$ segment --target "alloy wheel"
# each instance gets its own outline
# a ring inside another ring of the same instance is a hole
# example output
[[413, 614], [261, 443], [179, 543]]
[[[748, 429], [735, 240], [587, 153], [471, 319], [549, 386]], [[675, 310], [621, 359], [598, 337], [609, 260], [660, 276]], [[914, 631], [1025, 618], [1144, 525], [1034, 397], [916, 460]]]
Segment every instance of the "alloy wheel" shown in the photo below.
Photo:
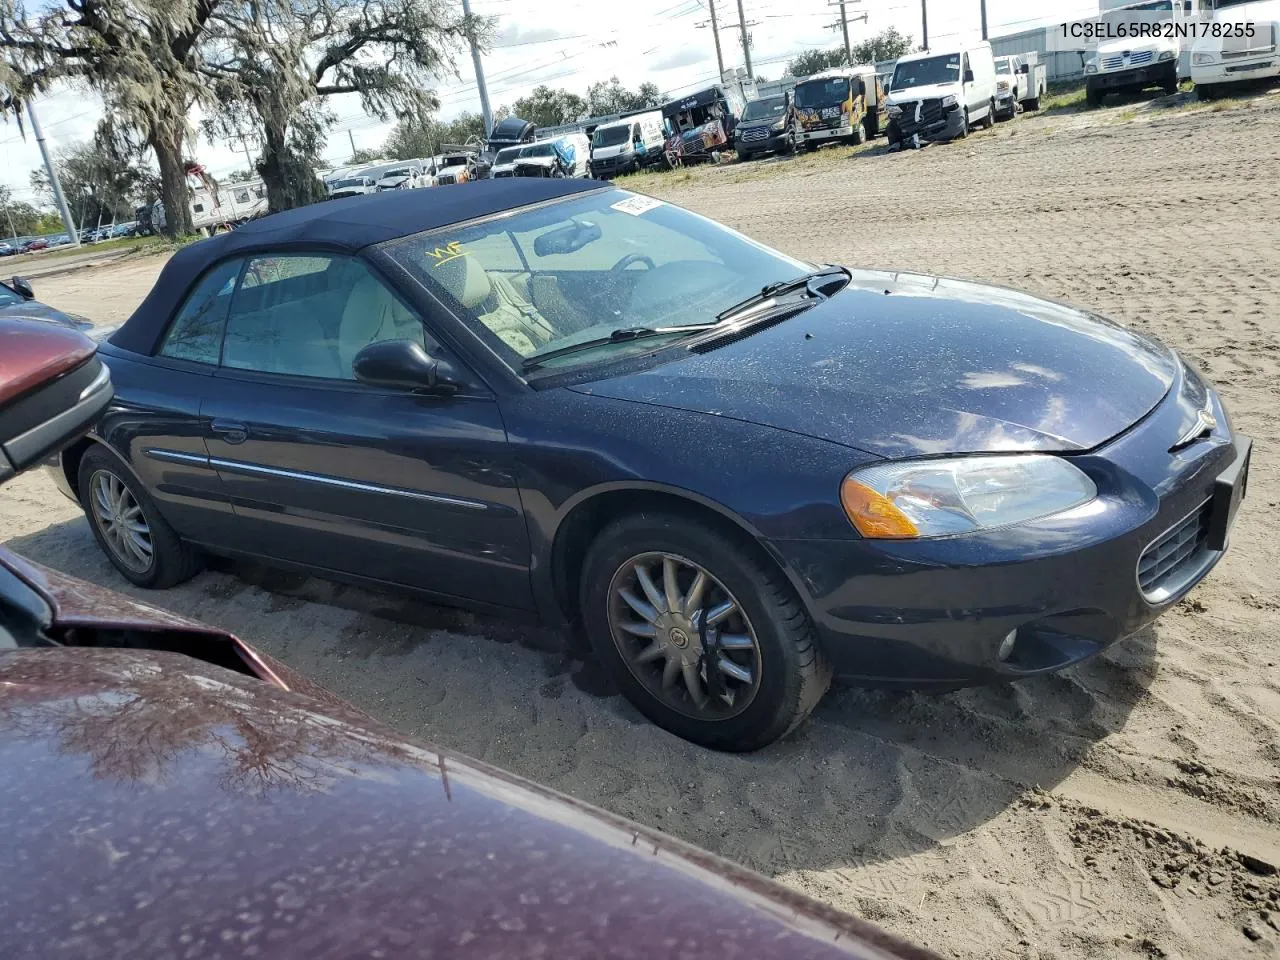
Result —
[[137, 500], [119, 477], [107, 470], [99, 470], [92, 475], [90, 481], [92, 518], [113, 556], [128, 569], [141, 574], [149, 570], [154, 561], [154, 549], [151, 530]]
[[682, 714], [704, 720], [721, 720], [736, 716], [747, 708], [759, 690], [762, 662], [758, 638], [740, 603], [717, 579], [697, 563], [672, 553], [652, 552], [635, 556], [621, 565], [610, 583], [608, 620], [613, 641], [631, 673], [658, 701]]

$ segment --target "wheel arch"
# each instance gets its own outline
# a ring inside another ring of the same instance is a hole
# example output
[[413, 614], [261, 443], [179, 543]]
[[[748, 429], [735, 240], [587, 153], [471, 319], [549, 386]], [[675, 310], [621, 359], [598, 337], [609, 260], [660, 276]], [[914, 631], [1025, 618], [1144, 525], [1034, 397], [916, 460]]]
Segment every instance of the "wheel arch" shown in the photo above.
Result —
[[806, 608], [805, 595], [793, 571], [767, 544], [760, 531], [741, 515], [714, 500], [685, 489], [656, 483], [629, 481], [602, 485], [579, 493], [563, 505], [549, 551], [549, 567], [555, 603], [566, 619], [575, 623], [579, 618], [577, 587], [586, 554], [592, 542], [604, 527], [618, 517], [647, 510], [683, 513], [707, 523], [741, 544], [763, 562], [781, 572]]
[[62, 451], [59, 455], [59, 465], [68, 489], [74, 498], [79, 502], [78, 474], [80, 465], [85, 454], [96, 445], [116, 453], [104, 439], [95, 433], [89, 433], [80, 438]]

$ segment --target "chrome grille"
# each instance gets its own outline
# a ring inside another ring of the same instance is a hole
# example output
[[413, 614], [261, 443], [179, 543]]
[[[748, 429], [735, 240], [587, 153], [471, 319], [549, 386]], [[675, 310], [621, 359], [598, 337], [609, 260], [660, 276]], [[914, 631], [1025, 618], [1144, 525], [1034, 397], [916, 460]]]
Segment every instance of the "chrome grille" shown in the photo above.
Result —
[[1145, 51], [1132, 54], [1129, 61], [1130, 66], [1140, 66], [1151, 62], [1155, 54], [1151, 51]]
[[743, 142], [751, 142], [763, 140], [767, 138], [768, 132], [765, 128], [759, 127], [746, 129], [742, 135]]
[[1108, 57], [1102, 59], [1101, 64], [1102, 69], [1107, 70], [1116, 69], [1122, 66], [1124, 62], [1124, 58], [1120, 55]]
[[1183, 573], [1196, 566], [1206, 549], [1212, 502], [1207, 500], [1197, 509], [1150, 544], [1140, 557], [1138, 565], [1138, 582], [1143, 593], [1149, 597], [1175, 582]]

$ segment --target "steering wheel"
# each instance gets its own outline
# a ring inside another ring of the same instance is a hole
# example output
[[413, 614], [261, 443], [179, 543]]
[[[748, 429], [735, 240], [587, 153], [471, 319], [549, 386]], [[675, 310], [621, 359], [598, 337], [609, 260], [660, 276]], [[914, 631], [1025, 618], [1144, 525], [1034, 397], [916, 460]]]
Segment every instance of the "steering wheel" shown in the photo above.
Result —
[[611, 272], [621, 272], [634, 263], [644, 263], [649, 270], [654, 269], [656, 265], [652, 259], [646, 255], [635, 253], [629, 253], [621, 258], [610, 268]]

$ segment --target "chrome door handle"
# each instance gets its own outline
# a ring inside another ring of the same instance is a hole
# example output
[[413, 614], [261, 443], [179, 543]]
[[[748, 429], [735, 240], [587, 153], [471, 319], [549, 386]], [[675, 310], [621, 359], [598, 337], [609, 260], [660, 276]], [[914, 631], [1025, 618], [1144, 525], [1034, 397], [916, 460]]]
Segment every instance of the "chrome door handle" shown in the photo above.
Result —
[[226, 420], [213, 420], [211, 426], [212, 431], [230, 444], [244, 443], [248, 435], [248, 428], [244, 423]]

